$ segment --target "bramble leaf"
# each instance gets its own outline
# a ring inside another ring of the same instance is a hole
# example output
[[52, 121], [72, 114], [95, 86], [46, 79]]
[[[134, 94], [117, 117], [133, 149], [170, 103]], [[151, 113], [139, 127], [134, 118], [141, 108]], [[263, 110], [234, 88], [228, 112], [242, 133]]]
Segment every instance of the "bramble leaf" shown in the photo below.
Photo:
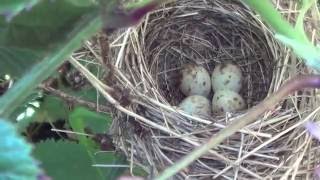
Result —
[[[82, 20], [82, 17], [94, 10], [95, 6], [93, 4], [86, 4], [91, 6], [79, 6], [80, 2], [77, 5], [71, 0], [58, 0], [60, 1], [43, 0], [36, 4], [28, 11], [23, 11], [18, 14], [8, 23], [5, 18], [0, 18], [0, 70], [1, 74], [7, 73], [14, 77], [15, 76], [21, 77], [20, 76], [36, 63], [41, 61], [43, 57], [47, 55], [48, 52], [55, 48], [60, 46], [60, 44], [68, 38], [70, 32], [77, 28], [76, 23]], [[7, 3], [0, 1], [0, 7]], [[81, 2], [88, 3], [88, 0], [81, 1]]]
[[[123, 169], [115, 168], [110, 169], [110, 171], [117, 174], [112, 175], [105, 169], [101, 169], [103, 173], [103, 178], [99, 172], [97, 167], [92, 167], [93, 163], [90, 156], [88, 154], [86, 149], [83, 145], [72, 142], [66, 141], [59, 141], [47, 140], [47, 141], [36, 144], [34, 155], [43, 162], [42, 166], [46, 171], [48, 175], [55, 179], [63, 180], [76, 179], [114, 179], [122, 173]], [[99, 153], [94, 155], [99, 163], [110, 164], [118, 164], [123, 162], [123, 159], [114, 153]]]
[[16, 130], [13, 126], [4, 120], [0, 118], [0, 143], [1, 141], [0, 150], [0, 179], [21, 180], [21, 179], [25, 180], [29, 180], [35, 179], [40, 172], [34, 159], [30, 156], [31, 154], [32, 147], [28, 144], [20, 137], [17, 135]]
[[4, 16], [5, 16], [6, 21], [9, 22], [11, 19], [22, 11], [25, 10], [27, 11], [31, 9], [35, 4], [39, 2], [39, 0], [2, 0], [1, 3], [0, 10], [0, 14]]

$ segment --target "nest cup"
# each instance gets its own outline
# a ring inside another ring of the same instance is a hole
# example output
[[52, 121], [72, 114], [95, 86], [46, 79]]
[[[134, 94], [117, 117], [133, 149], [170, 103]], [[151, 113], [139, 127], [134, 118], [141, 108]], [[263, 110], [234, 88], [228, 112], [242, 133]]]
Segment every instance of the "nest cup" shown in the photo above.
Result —
[[[246, 112], [246, 110], [222, 116], [214, 116], [202, 118], [189, 116], [180, 111], [176, 107], [185, 97], [179, 90], [179, 75], [182, 68], [187, 64], [196, 64], [205, 68], [211, 73], [217, 64], [226, 63], [237, 64], [241, 69], [243, 76], [242, 88], [240, 92], [249, 108], [263, 100], [273, 88], [273, 77], [276, 61], [283, 56], [280, 47], [273, 41], [272, 36], [262, 23], [242, 4], [235, 1], [195, 1], [183, 0], [172, 4], [168, 4], [148, 15], [138, 27], [128, 29], [119, 39], [127, 44], [114, 51], [115, 57], [112, 62], [115, 68], [114, 75], [116, 79], [115, 86], [130, 92], [130, 103], [125, 105], [126, 111], [115, 110], [113, 114], [114, 121], [112, 131], [114, 138], [115, 145], [124, 152], [132, 162], [142, 167], [151, 175], [157, 174], [173, 163], [180, 159], [221, 129], [232, 119]], [[223, 172], [227, 165], [235, 161], [239, 155], [239, 148], [245, 144], [245, 152], [261, 144], [260, 140], [269, 135], [259, 131], [260, 126], [249, 125], [250, 130], [246, 129], [230, 137], [216, 149], [208, 153], [175, 176], [176, 179], [194, 178], [199, 179], [217, 176], [232, 178], [235, 174], [233, 167]], [[269, 155], [257, 153], [244, 160], [238, 171], [237, 176], [244, 178], [260, 177], [273, 171], [277, 168], [268, 166], [277, 160]], [[282, 146], [275, 141], [275, 146]], [[212, 100], [213, 92], [209, 95]]]

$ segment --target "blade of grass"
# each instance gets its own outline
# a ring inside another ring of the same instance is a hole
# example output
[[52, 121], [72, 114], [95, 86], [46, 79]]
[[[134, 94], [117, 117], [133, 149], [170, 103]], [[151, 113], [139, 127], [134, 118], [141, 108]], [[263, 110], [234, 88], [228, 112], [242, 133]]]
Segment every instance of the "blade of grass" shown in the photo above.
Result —
[[260, 1], [254, 0], [242, 0], [245, 4], [249, 5], [253, 10], [257, 11], [260, 16], [277, 32], [280, 34], [284, 35], [291, 38], [297, 38], [297, 34], [293, 27], [285, 20], [283, 18], [280, 13], [276, 10], [270, 0], [258, 0]]
[[[275, 31], [276, 37], [279, 40], [283, 43], [289, 46], [294, 50], [295, 54], [302, 58], [305, 62], [307, 66], [320, 71], [320, 52], [318, 48], [314, 46], [312, 42], [308, 38], [304, 31], [303, 22], [304, 16], [310, 7], [314, 4], [314, 0], [303, 0], [302, 8], [300, 10], [300, 14], [297, 20], [295, 27], [294, 27], [287, 21], [283, 19], [281, 15], [276, 9], [273, 5], [270, 0], [241, 0], [251, 8], [261, 15], [262, 19], [266, 21]], [[297, 44], [299, 44], [299, 49], [297, 45]], [[311, 52], [311, 55], [308, 53]]]
[[295, 26], [295, 30], [300, 34], [303, 35], [304, 40], [308, 41], [308, 39], [305, 33], [304, 28], [304, 21], [305, 15], [307, 12], [312, 6], [316, 1], [314, 0], [303, 0], [302, 2], [302, 6], [300, 10], [299, 16], [297, 18]]

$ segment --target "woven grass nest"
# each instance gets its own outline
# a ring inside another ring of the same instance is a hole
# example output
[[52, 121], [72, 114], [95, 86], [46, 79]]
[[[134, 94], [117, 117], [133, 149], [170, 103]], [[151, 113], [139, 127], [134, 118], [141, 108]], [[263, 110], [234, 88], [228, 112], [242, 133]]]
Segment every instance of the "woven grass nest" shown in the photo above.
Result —
[[[150, 179], [157, 174], [190, 152], [224, 127], [231, 121], [244, 114], [246, 110], [230, 114], [203, 118], [188, 116], [176, 107], [185, 96], [181, 93], [178, 87], [179, 79], [179, 73], [183, 65], [192, 63], [203, 66], [210, 72], [219, 64], [229, 62], [236, 64], [241, 68], [244, 79], [240, 93], [244, 98], [249, 108], [257, 104], [267, 96], [278, 89], [286, 80], [296, 74], [304, 73], [308, 70], [286, 49], [276, 43], [269, 29], [250, 11], [238, 1], [196, 0], [179, 0], [172, 4], [168, 4], [148, 15], [140, 25], [134, 28], [129, 28], [113, 41], [121, 46], [113, 49], [112, 63], [115, 69], [113, 73], [115, 79], [114, 86], [126, 91], [130, 103], [121, 103], [126, 110], [119, 111], [117, 107], [113, 113], [114, 121], [112, 131], [116, 147], [124, 152], [132, 164], [136, 164], [144, 168], [150, 175]], [[315, 102], [308, 98], [313, 95], [315, 91], [301, 91], [289, 97], [273, 109], [267, 112], [253, 123], [231, 136], [216, 149], [203, 156], [178, 174], [172, 179], [264, 179], [297, 178], [306, 179], [312, 177], [312, 170], [317, 160], [317, 150], [313, 145], [311, 140], [302, 127], [305, 118], [313, 109]]]

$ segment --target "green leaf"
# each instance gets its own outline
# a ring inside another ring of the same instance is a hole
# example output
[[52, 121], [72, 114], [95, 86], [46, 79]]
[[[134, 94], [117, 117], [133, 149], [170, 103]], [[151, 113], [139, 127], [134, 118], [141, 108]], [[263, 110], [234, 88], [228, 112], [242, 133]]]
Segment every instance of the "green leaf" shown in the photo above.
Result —
[[[23, 132], [28, 125], [33, 122], [47, 122], [52, 123], [58, 120], [66, 120], [68, 119], [69, 111], [67, 104], [61, 99], [53, 96], [48, 95], [43, 97], [42, 96], [43, 101], [37, 100], [33, 100], [26, 103], [27, 104], [20, 108], [19, 107], [20, 111], [16, 112], [15, 114], [22, 116], [23, 113], [24, 117], [21, 119], [17, 119], [18, 123], [16, 125], [19, 131], [19, 132]], [[34, 111], [33, 115], [29, 116], [28, 115], [28, 110], [30, 113], [31, 109]], [[39, 104], [39, 107], [34, 106], [33, 104]], [[16, 118], [19, 117], [18, 115]]]
[[29, 180], [36, 179], [36, 177], [40, 172], [35, 162], [31, 156], [30, 157], [31, 151], [31, 146], [25, 142], [22, 138], [17, 135], [14, 127], [3, 119], [0, 119], [0, 140], [1, 144], [0, 149], [0, 179], [21, 180]]
[[305, 59], [306, 66], [307, 65], [314, 68], [319, 71], [320, 71], [320, 49], [314, 46], [310, 43], [299, 40], [293, 39], [291, 39], [285, 36], [280, 34], [276, 34], [275, 37], [277, 39], [282, 42], [286, 45], [290, 46], [298, 56], [304, 59]]
[[[42, 166], [46, 171], [46, 173], [54, 179], [60, 180], [81, 179], [116, 179], [116, 177], [120, 175], [124, 168], [112, 168], [108, 170], [104, 169], [102, 178], [98, 173], [98, 168], [92, 166], [93, 164], [89, 155], [88, 154], [86, 149], [83, 145], [72, 142], [64, 141], [58, 141], [48, 140], [41, 143], [36, 144], [34, 155], [43, 162]], [[97, 162], [104, 164], [119, 164], [123, 163], [123, 156], [122, 158], [117, 155], [113, 153], [98, 153], [94, 158], [99, 160]], [[112, 172], [113, 174], [109, 173]]]
[[263, 19], [269, 25], [275, 30], [275, 37], [279, 40], [285, 44], [290, 46], [294, 51], [297, 55], [304, 59], [306, 64], [312, 68], [316, 69], [316, 70], [320, 71], [320, 54], [318, 48], [314, 47], [312, 43], [305, 34], [304, 29], [303, 23], [304, 17], [310, 7], [314, 4], [315, 0], [302, 0], [302, 7], [296, 23], [295, 27], [292, 27], [290, 23], [284, 19], [274, 6], [270, 0], [241, 0], [245, 3], [251, 8], [259, 13]]
[[72, 3], [68, 0], [64, 0], [54, 1], [44, 0], [35, 5], [30, 11], [23, 11], [8, 23], [4, 18], [0, 19], [0, 63], [1, 61], [0, 71], [2, 74], [5, 70], [12, 76], [20, 76], [36, 63], [41, 61], [44, 56], [55, 47], [59, 47], [63, 41], [68, 38], [70, 32], [76, 28], [77, 22], [81, 21], [85, 15], [93, 11], [98, 11], [96, 7], [91, 3], [88, 4], [88, 1], [80, 1], [88, 5], [84, 6], [79, 6], [80, 2], [78, 4]]
[[95, 4], [95, 0], [67, 0], [74, 5], [84, 7], [89, 6], [93, 6], [91, 5]]
[[110, 116], [106, 114], [94, 112], [82, 107], [76, 107], [71, 113], [69, 117], [69, 121], [72, 128], [76, 131], [80, 132], [84, 132], [85, 127], [86, 128], [90, 128], [93, 132], [94, 133], [106, 133], [110, 127], [112, 120]]
[[40, 105], [35, 121], [40, 122], [44, 122], [42, 121], [49, 122], [47, 121], [53, 122], [60, 119], [61, 120], [62, 119], [66, 120], [68, 118], [69, 110], [67, 105], [62, 99], [52, 96], [49, 95], [45, 96], [43, 101]]
[[65, 57], [71, 53], [75, 48], [79, 47], [83, 39], [86, 39], [98, 30], [102, 25], [100, 20], [97, 16], [97, 13], [92, 13], [84, 19], [75, 27], [75, 31], [71, 32], [68, 37], [64, 44], [60, 47], [55, 49], [51, 52], [45, 57], [44, 56], [43, 62], [39, 63], [32, 68], [29, 73], [24, 75], [22, 79], [17, 82], [9, 91], [0, 98], [0, 115], [5, 117], [9, 117], [14, 110], [18, 107], [35, 87], [37, 85], [48, 77], [63, 63]]
[[42, 94], [37, 91], [33, 91], [18, 108], [13, 112], [9, 118], [13, 120], [15, 120], [15, 126], [17, 129], [17, 130], [19, 133], [24, 132], [25, 128], [33, 121], [33, 118], [27, 116], [30, 112], [28, 114], [27, 110], [28, 108], [32, 108], [35, 112], [37, 110], [36, 106], [33, 104], [38, 103], [38, 100], [42, 98]]
[[14, 79], [20, 77], [25, 73], [29, 66], [37, 62], [38, 56], [33, 52], [29, 50], [16, 48], [8, 48], [0, 46], [0, 76], [2, 76], [8, 74]]
[[[109, 128], [111, 123], [111, 119], [110, 117], [96, 112], [90, 111], [85, 108], [79, 107], [78, 107], [74, 109], [72, 113], [70, 113], [69, 119], [69, 123], [73, 130], [77, 132], [84, 133], [86, 133], [84, 129], [88, 127], [95, 133], [105, 133]], [[95, 152], [97, 151], [98, 147], [96, 143], [91, 139], [87, 138], [87, 137], [82, 135], [78, 135], [79, 142], [87, 149], [87, 152], [91, 159], [92, 163], [98, 163], [98, 159], [95, 156]], [[101, 170], [100, 172], [98, 173], [103, 174]], [[112, 174], [112, 171], [108, 172]]]
[[30, 10], [35, 4], [39, 2], [39, 0], [2, 0], [0, 4], [0, 14], [5, 16], [6, 20], [9, 21], [15, 16], [21, 12], [21, 11], [26, 10]]
[[[29, 73], [23, 75], [21, 79], [7, 92], [0, 99], [0, 115], [3, 117], [10, 117], [11, 113], [19, 106], [33, 89], [40, 83], [51, 75], [64, 61], [71, 52], [79, 48], [83, 40], [87, 39], [100, 30], [103, 25], [100, 15], [99, 6], [77, 6], [67, 0], [60, 0], [58, 1], [41, 1], [27, 13], [23, 12], [12, 21], [8, 25], [5, 21], [0, 19], [0, 47], [7, 48], [17, 48], [28, 49], [41, 55], [36, 61], [40, 63], [32, 64], [25, 68]], [[103, 20], [106, 27], [119, 28], [133, 24], [140, 20], [143, 15], [154, 8], [161, 1], [156, 1], [145, 6], [131, 11], [128, 15], [123, 16], [123, 13], [116, 13], [118, 9], [116, 0], [110, 0], [101, 2], [102, 9], [105, 9], [105, 16]], [[30, 66], [33, 66], [31, 70]], [[16, 61], [16, 59], [11, 60]]]

